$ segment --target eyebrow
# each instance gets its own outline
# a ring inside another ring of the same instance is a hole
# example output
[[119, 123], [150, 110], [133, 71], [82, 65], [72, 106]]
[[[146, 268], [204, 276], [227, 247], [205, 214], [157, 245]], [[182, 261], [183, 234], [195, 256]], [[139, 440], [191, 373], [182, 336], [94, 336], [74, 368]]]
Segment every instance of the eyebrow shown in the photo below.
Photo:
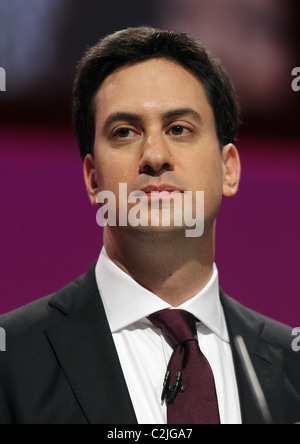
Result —
[[190, 116], [200, 123], [202, 123], [202, 118], [200, 114], [191, 108], [182, 108], [178, 109], [172, 110], [163, 114], [163, 118], [164, 120], [168, 120], [173, 118], [186, 116]]
[[111, 114], [106, 120], [104, 125], [104, 129], [107, 130], [110, 126], [119, 121], [125, 121], [130, 122], [132, 123], [137, 122], [142, 120], [140, 116], [139, 115], [127, 112], [118, 112]]
[[[117, 112], [110, 115], [106, 120], [104, 124], [104, 131], [107, 131], [109, 127], [115, 123], [120, 121], [124, 121], [134, 123], [143, 121], [143, 117], [140, 115], [128, 112]], [[195, 119], [198, 123], [202, 123], [202, 118], [199, 113], [191, 108], [180, 108], [178, 109], [171, 110], [165, 113], [161, 116], [163, 120], [169, 120], [175, 118], [186, 116], [190, 116]]]

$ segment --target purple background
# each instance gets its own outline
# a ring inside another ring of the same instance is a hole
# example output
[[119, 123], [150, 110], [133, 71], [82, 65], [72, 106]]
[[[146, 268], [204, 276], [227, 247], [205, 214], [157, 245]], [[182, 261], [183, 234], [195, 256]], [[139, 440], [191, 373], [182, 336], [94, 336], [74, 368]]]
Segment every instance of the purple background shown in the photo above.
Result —
[[[96, 209], [90, 206], [83, 182], [81, 161], [72, 130], [63, 127], [5, 126], [0, 129], [0, 156], [1, 248], [0, 313], [4, 313], [57, 290], [87, 270], [97, 258], [102, 244], [102, 231], [96, 224]], [[238, 196], [224, 201], [217, 223], [217, 254], [216, 261], [219, 269], [221, 286], [231, 296], [248, 306], [266, 315], [295, 327], [300, 325], [299, 295], [300, 285], [299, 261], [300, 217], [299, 203], [300, 189], [300, 163], [299, 142], [295, 140], [280, 140], [243, 138], [238, 144], [243, 167], [241, 184]]]

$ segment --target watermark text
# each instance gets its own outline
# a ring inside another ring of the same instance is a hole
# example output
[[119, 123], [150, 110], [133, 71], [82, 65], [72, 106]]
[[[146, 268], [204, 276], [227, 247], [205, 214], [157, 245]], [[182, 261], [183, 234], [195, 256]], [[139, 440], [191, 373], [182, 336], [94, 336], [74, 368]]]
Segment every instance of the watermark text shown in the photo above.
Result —
[[4, 329], [0, 327], [0, 352], [5, 352], [6, 350], [6, 333]]
[[299, 352], [300, 350], [300, 327], [299, 327], [292, 329], [292, 336], [295, 336], [295, 338], [292, 342], [292, 350], [295, 352]]
[[142, 191], [134, 191], [128, 194], [126, 183], [120, 183], [119, 188], [118, 197], [111, 191], [101, 191], [97, 196], [97, 203], [101, 205], [96, 216], [97, 224], [102, 227], [109, 226], [127, 226], [136, 227], [140, 226], [145, 227], [149, 226], [154, 227], [185, 227], [185, 237], [201, 237], [204, 231], [204, 191], [186, 191], [182, 192], [178, 190], [170, 191], [152, 191], [147, 193]]
[[292, 75], [294, 78], [292, 82], [292, 90], [295, 92], [299, 92], [300, 90], [300, 67], [295, 67], [292, 71]]
[[122, 428], [116, 428], [108, 430], [107, 437], [109, 439], [117, 440], [118, 439], [127, 439], [132, 441], [137, 442], [144, 439], [150, 440], [151, 439], [156, 439], [160, 440], [167, 441], [174, 439], [178, 441], [184, 439], [190, 439], [192, 435], [193, 429], [189, 428], [168, 428], [164, 427], [156, 428], [148, 427], [144, 427], [140, 430], [125, 430]]
[[6, 90], [6, 72], [4, 68], [0, 67], [0, 91], [1, 91], [5, 92]]

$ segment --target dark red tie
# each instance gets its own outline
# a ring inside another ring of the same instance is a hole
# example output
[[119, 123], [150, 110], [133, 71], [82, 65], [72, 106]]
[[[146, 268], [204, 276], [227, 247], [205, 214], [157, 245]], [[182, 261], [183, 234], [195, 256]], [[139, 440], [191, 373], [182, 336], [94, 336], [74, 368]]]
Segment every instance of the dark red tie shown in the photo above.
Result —
[[167, 406], [168, 424], [220, 424], [218, 405], [214, 380], [211, 368], [207, 360], [199, 348], [197, 335], [196, 324], [197, 319], [191, 314], [183, 310], [176, 310], [166, 309], [149, 316], [150, 321], [157, 327], [161, 329], [175, 344], [175, 348], [169, 363], [164, 383], [164, 389], [161, 398], [166, 400]]

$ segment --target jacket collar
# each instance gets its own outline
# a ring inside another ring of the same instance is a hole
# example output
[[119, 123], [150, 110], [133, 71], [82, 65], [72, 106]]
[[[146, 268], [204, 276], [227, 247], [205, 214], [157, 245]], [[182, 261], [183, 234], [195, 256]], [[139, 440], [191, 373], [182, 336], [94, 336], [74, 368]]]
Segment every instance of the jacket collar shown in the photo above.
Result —
[[54, 295], [48, 304], [62, 314], [60, 320], [46, 329], [46, 334], [62, 367], [77, 400], [89, 423], [94, 424], [128, 424], [137, 422], [120, 364], [98, 291], [95, 279], [95, 265], [88, 273]]
[[240, 397], [243, 423], [248, 424], [259, 424], [264, 422], [261, 414], [258, 409], [236, 349], [234, 343], [234, 338], [239, 335], [243, 337], [263, 391], [270, 409], [272, 418], [275, 423], [284, 423], [284, 373], [282, 352], [265, 340], [265, 336], [266, 325], [264, 317], [244, 307], [240, 304], [227, 296], [221, 291], [221, 297], [229, 332], [232, 348]]

